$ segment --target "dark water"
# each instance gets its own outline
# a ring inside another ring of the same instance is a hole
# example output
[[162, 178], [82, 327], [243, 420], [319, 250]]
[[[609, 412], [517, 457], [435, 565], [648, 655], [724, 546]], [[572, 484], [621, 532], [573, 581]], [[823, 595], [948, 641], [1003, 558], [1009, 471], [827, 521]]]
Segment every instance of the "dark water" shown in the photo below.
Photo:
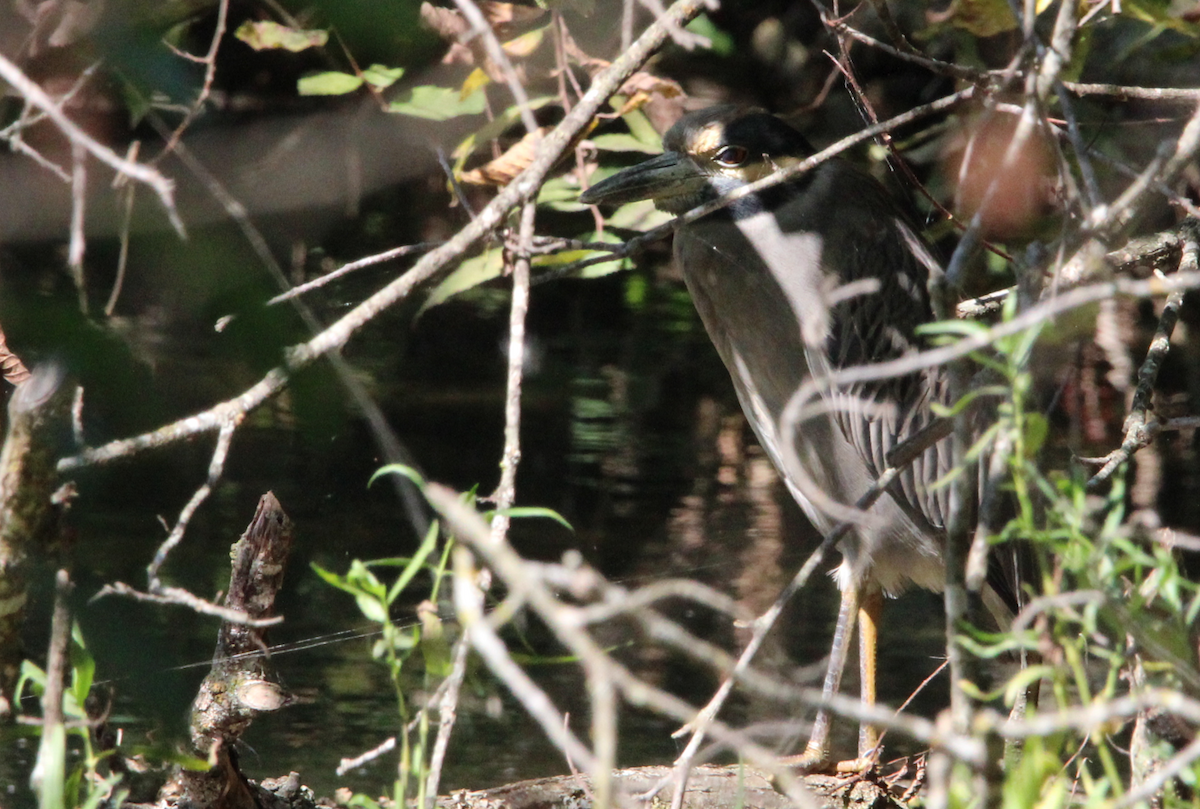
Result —
[[[619, 275], [591, 283], [561, 282], [535, 287], [530, 323], [532, 358], [526, 389], [518, 502], [557, 509], [576, 528], [572, 533], [547, 520], [517, 520], [511, 538], [522, 554], [547, 560], [574, 548], [606, 575], [628, 587], [668, 577], [692, 577], [725, 591], [756, 612], [766, 607], [813, 547], [813, 533], [779, 484], [744, 424], [726, 378], [680, 287], [669, 280]], [[316, 369], [237, 434], [223, 482], [196, 517], [165, 569], [170, 581], [207, 596], [225, 588], [229, 546], [243, 530], [261, 493], [272, 489], [297, 525], [297, 540], [279, 610], [287, 621], [270, 635], [280, 676], [298, 704], [256, 721], [245, 740], [241, 763], [253, 778], [298, 772], [321, 795], [343, 786], [373, 794], [385, 793], [394, 775], [394, 755], [340, 779], [333, 774], [339, 759], [370, 749], [395, 732], [399, 721], [386, 670], [370, 658], [371, 637], [333, 637], [370, 630], [350, 597], [323, 584], [309, 568], [312, 562], [341, 573], [350, 561], [408, 554], [417, 541], [391, 487], [365, 484], [381, 458], [365, 425], [343, 405], [343, 394], [328, 369]], [[123, 729], [125, 742], [176, 746], [184, 738], [187, 709], [212, 655], [216, 625], [184, 610], [90, 597], [107, 581], [144, 585], [144, 568], [164, 534], [157, 516], [172, 521], [207, 467], [210, 438], [80, 475], [80, 496], [69, 516], [67, 556], [77, 583], [76, 615], [98, 663], [98, 678], [114, 690], [113, 724]], [[497, 479], [501, 442], [506, 308], [454, 303], [426, 314], [414, 328], [400, 314], [373, 325], [348, 351], [397, 433], [428, 477], [464, 490], [490, 491]], [[475, 788], [568, 771], [566, 764], [521, 709], [480, 667], [465, 689], [442, 789]], [[881, 699], [898, 704], [934, 667], [941, 640], [940, 601], [927, 594], [914, 594], [887, 605], [886, 627], [902, 628], [900, 640], [883, 645]], [[823, 576], [795, 601], [762, 657], [763, 666], [794, 678], [825, 655], [836, 608], [832, 586]], [[185, 412], [254, 377], [243, 365], [188, 354], [186, 338], [165, 333], [161, 339], [176, 349], [149, 376], [164, 409]], [[699, 704], [717, 684], [710, 671], [645, 642], [624, 627], [611, 627], [602, 636], [636, 673]], [[673, 722], [623, 708], [621, 764], [668, 762], [678, 751]], [[530, 671], [586, 737], [587, 707], [577, 670], [570, 665], [541, 665]], [[24, 784], [33, 749], [26, 742], [0, 738], [0, 782], [9, 787], [5, 807], [34, 805]], [[741, 638], [726, 622], [702, 608], [676, 604], [666, 610], [701, 636], [735, 649]], [[47, 559], [28, 626], [29, 649], [44, 649], [51, 563]], [[775, 707], [739, 698], [728, 716], [744, 723], [795, 720]], [[535, 621], [524, 621], [524, 642], [547, 656], [561, 652]], [[918, 703], [926, 712], [940, 705], [946, 685], [938, 682]], [[413, 617], [411, 602], [396, 610], [401, 619]], [[852, 727], [841, 738], [852, 749]]]

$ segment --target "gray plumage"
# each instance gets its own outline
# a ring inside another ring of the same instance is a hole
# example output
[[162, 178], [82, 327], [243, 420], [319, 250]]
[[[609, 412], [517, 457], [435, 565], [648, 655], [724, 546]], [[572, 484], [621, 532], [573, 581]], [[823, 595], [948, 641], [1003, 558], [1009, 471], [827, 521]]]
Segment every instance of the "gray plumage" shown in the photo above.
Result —
[[[838, 522], [830, 512], [846, 512], [885, 470], [889, 452], [933, 422], [932, 403], [945, 403], [948, 393], [943, 371], [935, 368], [877, 382], [821, 387], [822, 413], [798, 421], [789, 402], [807, 380], [854, 366], [896, 359], [917, 350], [916, 327], [933, 319], [927, 284], [930, 270], [938, 268], [928, 249], [881, 185], [845, 161], [831, 160], [796, 178], [738, 200], [676, 230], [674, 252], [703, 323], [730, 374], [745, 415], [789, 489], [816, 527], [827, 535]], [[950, 487], [934, 485], [952, 468], [952, 441], [942, 439], [922, 452], [838, 545], [844, 559], [837, 576], [842, 601], [823, 690], [836, 692], [847, 655], [848, 639], [858, 616], [864, 701], [874, 701], [875, 640], [881, 591], [895, 594], [911, 583], [934, 591], [944, 588], [944, 549]], [[805, 139], [780, 119], [762, 112], [715, 107], [685, 116], [664, 137], [664, 154], [612, 176], [583, 193], [581, 201], [615, 203], [651, 198], [660, 209], [679, 215], [813, 154]], [[809, 744], [797, 764], [807, 769], [826, 765], [828, 756], [829, 714], [818, 710]], [[879, 739], [870, 727], [862, 727], [856, 766], [870, 766]], [[991, 590], [984, 597], [995, 612], [1004, 608]]]
[[[805, 496], [781, 443], [790, 425], [781, 422], [785, 407], [800, 385], [813, 374], [893, 359], [916, 349], [915, 327], [933, 319], [927, 291], [929, 252], [879, 183], [847, 162], [832, 159], [807, 174], [681, 227], [675, 235], [675, 254], [700, 317], [731, 376], [746, 417], [794, 496], [823, 534], [837, 523]], [[933, 371], [832, 391], [825, 396], [828, 416], [811, 418], [791, 428], [795, 453], [816, 485], [836, 501], [851, 506], [885, 468], [887, 453], [931, 421], [930, 402], [945, 398], [945, 384], [939, 371]], [[739, 113], [735, 107], [715, 107], [684, 117], [664, 138], [665, 156], [649, 162], [650, 172], [672, 172], [675, 193], [654, 197], [658, 207], [679, 214], [812, 152], [806, 141], [782, 120], [761, 112]], [[901, 474], [891, 494], [876, 502], [874, 528], [852, 532], [839, 545], [845, 560], [839, 579], [843, 589], [855, 583], [897, 593], [910, 582], [929, 589], [942, 588], [941, 544], [948, 508], [948, 487], [930, 487], [950, 466], [948, 440], [935, 444]], [[608, 185], [594, 186], [583, 198], [615, 201]], [[647, 197], [653, 186], [634, 177], [634, 193]]]

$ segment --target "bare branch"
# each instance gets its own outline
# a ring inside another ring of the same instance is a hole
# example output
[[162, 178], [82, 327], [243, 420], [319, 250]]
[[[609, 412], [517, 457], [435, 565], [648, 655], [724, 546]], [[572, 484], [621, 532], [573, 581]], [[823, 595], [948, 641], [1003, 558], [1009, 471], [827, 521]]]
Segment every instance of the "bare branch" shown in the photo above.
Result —
[[94, 139], [70, 119], [56, 102], [38, 85], [30, 79], [12, 62], [0, 54], [0, 78], [12, 85], [15, 90], [30, 103], [44, 111], [67, 138], [113, 169], [149, 186], [155, 191], [173, 227], [181, 238], [186, 236], [186, 229], [175, 207], [173, 182], [148, 165], [128, 161]]
[[456, 5], [472, 26], [471, 35], [481, 37], [488, 56], [501, 72], [517, 104], [522, 122], [528, 134], [532, 134], [538, 130], [537, 123], [533, 116], [528, 95], [491, 26], [487, 22], [474, 0], [455, 0]]
[[[1094, 489], [1107, 480], [1140, 449], [1149, 445], [1157, 433], [1158, 424], [1149, 415], [1154, 386], [1160, 370], [1170, 348], [1170, 343], [1183, 301], [1183, 291], [1173, 291], [1166, 299], [1157, 330], [1138, 374], [1138, 380], [1129, 412], [1124, 423], [1124, 438], [1121, 445], [1107, 456], [1102, 467], [1088, 482], [1088, 489]], [[1178, 273], [1193, 274], [1200, 270], [1200, 226], [1193, 222], [1185, 243]]]
[[479, 215], [447, 242], [426, 255], [408, 272], [376, 292], [321, 333], [288, 351], [285, 365], [272, 369], [257, 383], [237, 397], [201, 413], [136, 437], [115, 441], [59, 461], [59, 470], [63, 472], [91, 464], [111, 461], [151, 447], [161, 446], [216, 429], [231, 416], [251, 411], [283, 388], [289, 373], [309, 365], [323, 355], [344, 345], [356, 332], [383, 311], [407, 297], [418, 285], [430, 280], [488, 235], [514, 207], [532, 198], [563, 151], [590, 122], [600, 107], [667, 38], [667, 19], [681, 24], [700, 12], [705, 0], [676, 0], [665, 18], [652, 24], [625, 53], [594, 78], [592, 86], [577, 105], [543, 141], [534, 161], [484, 208]]

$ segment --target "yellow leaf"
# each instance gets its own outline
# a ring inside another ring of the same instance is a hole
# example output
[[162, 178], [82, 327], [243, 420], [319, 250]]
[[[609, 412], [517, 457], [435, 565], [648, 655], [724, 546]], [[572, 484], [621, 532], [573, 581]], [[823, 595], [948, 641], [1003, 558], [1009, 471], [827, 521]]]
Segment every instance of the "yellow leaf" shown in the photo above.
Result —
[[540, 45], [543, 40], [546, 27], [542, 27], [528, 32], [506, 42], [501, 46], [508, 56], [515, 58], [525, 58], [533, 54]]
[[479, 68], [475, 68], [468, 76], [461, 87], [460, 94], [460, 98], [465, 99], [480, 88], [485, 86], [491, 81], [486, 72]]

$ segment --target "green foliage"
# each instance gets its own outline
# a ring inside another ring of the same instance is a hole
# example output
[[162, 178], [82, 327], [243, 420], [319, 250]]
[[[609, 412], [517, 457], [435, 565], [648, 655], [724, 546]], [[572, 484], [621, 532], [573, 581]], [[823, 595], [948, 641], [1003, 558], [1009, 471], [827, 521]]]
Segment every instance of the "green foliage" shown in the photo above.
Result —
[[[386, 667], [395, 693], [398, 714], [400, 753], [398, 777], [393, 787], [396, 806], [412, 798], [418, 806], [424, 805], [430, 754], [428, 707], [416, 710], [405, 687], [412, 679], [406, 675], [420, 662], [421, 691], [432, 694], [452, 672], [452, 639], [456, 629], [447, 626], [437, 609], [441, 587], [446, 578], [454, 540], [442, 537], [438, 523], [434, 521], [413, 556], [366, 561], [354, 560], [345, 574], [338, 574], [313, 564], [314, 571], [324, 582], [353, 596], [362, 616], [378, 626], [379, 638], [372, 645], [372, 656]], [[485, 512], [487, 518], [501, 515], [513, 518], [550, 518], [570, 529], [571, 525], [553, 510], [535, 507], [517, 507]], [[423, 490], [426, 483], [421, 473], [406, 465], [392, 464], [380, 468], [369, 478], [369, 485], [388, 474], [401, 475]], [[396, 622], [391, 613], [402, 593], [421, 602], [416, 606], [417, 621]], [[366, 796], [356, 795], [349, 805], [370, 808], [379, 804]], [[429, 587], [418, 596], [413, 595], [416, 583], [428, 575]], [[391, 569], [399, 571], [389, 585], [379, 572]], [[473, 491], [462, 495], [467, 502], [475, 502]]]
[[327, 71], [302, 77], [297, 82], [298, 93], [303, 96], [326, 95], [342, 95], [356, 91], [364, 84], [363, 77], [339, 71]]
[[465, 95], [458, 90], [434, 86], [423, 85], [411, 88], [389, 104], [388, 109], [392, 112], [435, 121], [443, 121], [460, 116], [482, 114], [485, 106], [485, 98], [482, 88]]
[[238, 27], [233, 35], [255, 50], [281, 49], [296, 52], [316, 47], [322, 47], [328, 42], [328, 32], [323, 30], [305, 30], [283, 25], [272, 21], [257, 21], [247, 20]]
[[[1106, 496], [1089, 493], [1083, 468], [1047, 471], [1042, 456], [1050, 439], [1049, 421], [1034, 408], [1033, 382], [1028, 363], [1038, 327], [994, 341], [990, 350], [972, 355], [990, 378], [967, 396], [992, 400], [987, 429], [971, 451], [985, 468], [994, 454], [1002, 455], [1006, 469], [1005, 489], [1011, 500], [1014, 515], [990, 541], [996, 545], [1017, 544], [1035, 556], [1040, 577], [1029, 586], [1021, 630], [1015, 633], [964, 632], [957, 641], [969, 652], [985, 659], [1011, 658], [1014, 653], [1034, 654], [1033, 662], [988, 694], [969, 683], [964, 688], [973, 699], [1014, 705], [1030, 684], [1041, 682], [1040, 713], [1103, 706], [1129, 690], [1152, 686], [1190, 690], [1197, 687], [1194, 620], [1200, 609], [1200, 587], [1185, 576], [1172, 549], [1144, 535], [1126, 511], [1126, 490], [1119, 475]], [[1059, 809], [1069, 802], [1107, 805], [1122, 795], [1126, 781], [1124, 740], [1114, 735], [1122, 723], [1110, 722], [1104, 732], [1077, 733], [1066, 730], [1029, 739], [1004, 779], [1002, 792], [1005, 809]], [[924, 332], [942, 337], [978, 335], [987, 327], [977, 323], [958, 322], [931, 326]], [[1006, 321], [1016, 313], [1012, 299], [1004, 312]], [[962, 412], [966, 404], [960, 401], [950, 412]], [[1193, 763], [1185, 779], [1197, 777]]]
[[[365, 562], [354, 559], [347, 574], [339, 575], [314, 564], [313, 569], [327, 583], [352, 595], [364, 617], [378, 626], [379, 637], [372, 646], [372, 656], [387, 668], [394, 689], [398, 711], [400, 762], [394, 790], [399, 805], [411, 794], [423, 806], [428, 750], [428, 714], [421, 710], [414, 728], [413, 707], [405, 690], [403, 674], [410, 660], [421, 659], [425, 661], [425, 686], [444, 678], [449, 671], [449, 656], [444, 630], [439, 621], [423, 619], [417, 623], [397, 623], [391, 616], [391, 608], [399, 596], [407, 590], [420, 573], [428, 572], [432, 580], [428, 600], [436, 605], [440, 585], [444, 577], [451, 544], [445, 543], [435, 563], [430, 561], [438, 547], [439, 526], [434, 522], [413, 557], [387, 559]], [[399, 574], [390, 585], [381, 580], [375, 569], [399, 568]], [[413, 656], [419, 649], [422, 653], [418, 659]], [[431, 608], [435, 619], [437, 608]], [[400, 472], [399, 467], [388, 471]]]
[[405, 69], [398, 67], [392, 68], [374, 63], [359, 75], [338, 71], [325, 71], [302, 77], [298, 80], [297, 88], [300, 95], [340, 95], [354, 92], [362, 86], [368, 84], [377, 89], [387, 88], [403, 75]]
[[715, 25], [707, 14], [701, 14], [691, 21], [686, 27], [688, 31], [706, 38], [709, 42], [709, 48], [715, 55], [724, 57], [732, 55], [735, 49], [734, 40], [727, 32]]
[[498, 248], [488, 248], [478, 255], [464, 260], [456, 268], [437, 283], [423, 302], [420, 313], [440, 304], [453, 297], [473, 289], [486, 282], [501, 277], [504, 267], [502, 250]]
[[[520, 121], [520, 110], [516, 105], [511, 105], [496, 115], [494, 119], [488, 122], [462, 139], [451, 154], [455, 159], [454, 171], [460, 175], [467, 161], [480, 150], [501, 137]], [[529, 99], [529, 110], [535, 112], [557, 102], [557, 97], [547, 95]]]
[[[62, 694], [62, 722], [42, 726], [37, 759], [31, 778], [31, 785], [37, 794], [39, 809], [93, 809], [103, 801], [111, 801], [111, 805], [121, 805], [128, 791], [120, 788], [121, 775], [101, 772], [101, 765], [110, 752], [97, 752], [93, 747], [85, 704], [92, 687], [95, 673], [95, 662], [87, 648], [78, 625], [73, 623], [69, 647], [70, 679]], [[41, 699], [46, 695], [47, 673], [31, 661], [22, 661], [21, 672], [14, 692], [18, 701], [27, 694]], [[72, 738], [81, 754], [73, 766], [68, 763], [68, 753]]]

